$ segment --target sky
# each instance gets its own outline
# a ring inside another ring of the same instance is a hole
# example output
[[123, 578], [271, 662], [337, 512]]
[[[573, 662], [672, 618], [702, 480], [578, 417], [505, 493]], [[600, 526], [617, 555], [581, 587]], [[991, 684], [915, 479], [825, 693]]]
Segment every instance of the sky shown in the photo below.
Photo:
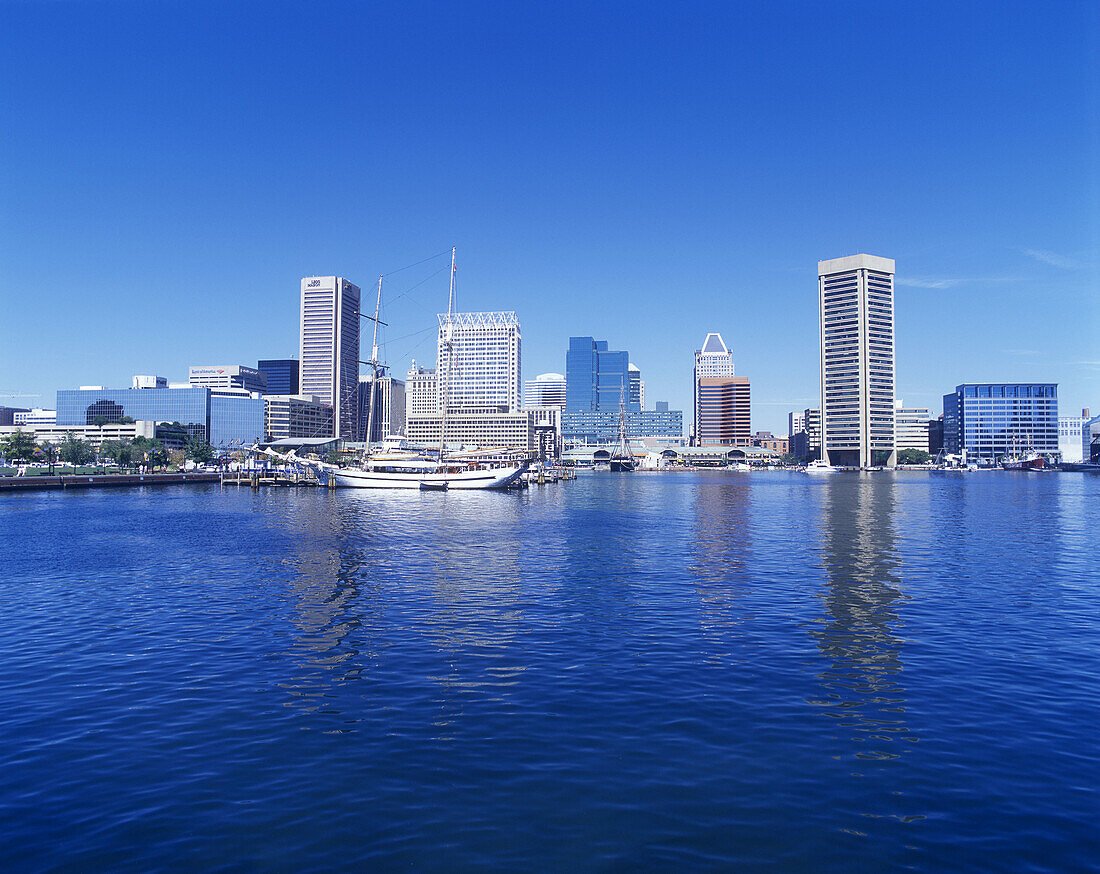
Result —
[[0, 14], [0, 405], [53, 407], [56, 390], [86, 384], [127, 387], [136, 372], [185, 381], [188, 366], [297, 356], [300, 279], [311, 274], [347, 276], [371, 299], [383, 273], [384, 358], [401, 375], [412, 358], [434, 365], [435, 313], [446, 310], [449, 248], [456, 245], [459, 310], [515, 310], [522, 325], [523, 379], [564, 368], [569, 336], [592, 335], [628, 352], [646, 380], [647, 404], [664, 399], [691, 419], [693, 354], [710, 331], [720, 331], [752, 388], [752, 428], [786, 434], [788, 413], [819, 402], [817, 261], [861, 252], [895, 258], [897, 397], [940, 414], [943, 394], [962, 381], [1058, 381], [1062, 415], [1100, 409], [1100, 3], [762, 3], [202, 2], [6, 2]]

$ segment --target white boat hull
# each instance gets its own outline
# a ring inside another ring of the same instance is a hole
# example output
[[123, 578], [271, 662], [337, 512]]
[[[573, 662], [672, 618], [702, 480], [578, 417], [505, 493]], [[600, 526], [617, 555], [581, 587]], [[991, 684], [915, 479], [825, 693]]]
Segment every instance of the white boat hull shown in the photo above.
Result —
[[330, 469], [329, 474], [335, 478], [338, 487], [389, 489], [504, 489], [516, 481], [526, 469], [526, 464], [499, 468], [479, 469], [448, 473], [415, 473], [378, 471], [350, 468]]

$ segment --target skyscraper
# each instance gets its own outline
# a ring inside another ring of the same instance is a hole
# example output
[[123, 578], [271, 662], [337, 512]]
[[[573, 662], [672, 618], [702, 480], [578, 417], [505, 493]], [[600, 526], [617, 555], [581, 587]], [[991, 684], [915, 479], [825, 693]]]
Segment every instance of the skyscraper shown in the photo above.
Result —
[[333, 408], [334, 429], [331, 436], [355, 440], [357, 433], [357, 401], [360, 342], [360, 289], [348, 280], [334, 276], [304, 277], [301, 283], [300, 361], [300, 390], [302, 394], [318, 396]]
[[892, 466], [896, 464], [895, 427], [895, 375], [893, 281], [895, 262], [891, 259], [861, 254], [818, 262], [823, 456], [829, 464], [855, 467]]
[[295, 359], [268, 359], [258, 361], [257, 369], [264, 374], [267, 382], [266, 394], [283, 395], [297, 395], [299, 390], [299, 362]]
[[702, 348], [695, 352], [694, 385], [694, 445], [749, 445], [752, 439], [750, 423], [750, 387], [748, 378], [735, 376], [733, 356], [719, 333], [708, 333]]
[[967, 461], [995, 462], [1005, 456], [1015, 456], [1030, 450], [1042, 453], [1056, 453], [1059, 448], [1057, 383], [970, 383], [958, 385], [953, 393], [944, 395], [944, 449], [951, 453], [967, 452]]
[[642, 411], [644, 387], [640, 371], [631, 365], [627, 351], [608, 350], [608, 342], [585, 336], [571, 337], [566, 355], [566, 407], [562, 417], [562, 435], [568, 441], [594, 443], [614, 441], [618, 437], [620, 404], [625, 405], [627, 434], [630, 438], [655, 436], [679, 439], [682, 434], [682, 413], [678, 411]]
[[[516, 412], [521, 406], [521, 327], [514, 312], [469, 313], [439, 314], [437, 384], [441, 406], [446, 394], [446, 412]], [[451, 344], [450, 355], [445, 344], [449, 333]]]

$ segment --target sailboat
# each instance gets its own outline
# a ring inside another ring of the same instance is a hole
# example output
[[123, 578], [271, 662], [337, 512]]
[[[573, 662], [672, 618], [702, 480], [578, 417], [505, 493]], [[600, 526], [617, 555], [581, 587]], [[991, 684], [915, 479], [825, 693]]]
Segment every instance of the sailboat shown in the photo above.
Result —
[[[530, 466], [528, 452], [495, 450], [467, 452], [447, 456], [445, 439], [450, 380], [453, 361], [453, 316], [455, 293], [455, 249], [452, 248], [451, 274], [447, 321], [443, 330], [447, 364], [441, 410], [440, 445], [435, 453], [400, 450], [375, 453], [368, 448], [357, 465], [344, 466], [318, 460], [303, 458], [292, 452], [284, 456], [267, 449], [267, 453], [313, 470], [320, 479], [330, 481], [341, 487], [362, 488], [395, 488], [441, 491], [452, 489], [506, 489], [520, 479]], [[373, 424], [374, 395], [378, 369], [377, 329], [379, 324], [382, 284], [380, 276], [374, 321], [371, 366], [374, 377], [371, 387], [367, 437], [369, 446]]]
[[630, 451], [627, 439], [626, 432], [625, 385], [621, 383], [619, 419], [619, 444], [609, 461], [610, 471], [615, 472], [631, 472], [635, 470], [636, 463]]

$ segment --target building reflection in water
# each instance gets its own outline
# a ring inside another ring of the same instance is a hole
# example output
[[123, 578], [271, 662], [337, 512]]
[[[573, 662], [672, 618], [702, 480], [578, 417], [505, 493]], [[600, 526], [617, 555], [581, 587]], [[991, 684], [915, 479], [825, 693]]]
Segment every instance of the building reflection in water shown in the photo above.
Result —
[[694, 489], [695, 520], [692, 527], [694, 539], [690, 570], [700, 604], [700, 629], [704, 647], [704, 662], [716, 664], [727, 664], [734, 659], [735, 641], [744, 618], [738, 612], [748, 587], [752, 548], [751, 529], [751, 482], [748, 476], [737, 474], [716, 474], [712, 477], [701, 475]]
[[821, 527], [823, 559], [828, 585], [822, 596], [826, 613], [809, 631], [829, 664], [819, 676], [824, 696], [808, 701], [836, 721], [837, 730], [859, 744], [855, 757], [867, 759], [895, 759], [915, 738], [905, 721], [905, 690], [901, 683], [903, 641], [895, 632], [901, 622], [896, 607], [905, 597], [901, 591], [895, 524], [896, 482], [890, 473], [833, 474], [822, 485], [824, 492]]

